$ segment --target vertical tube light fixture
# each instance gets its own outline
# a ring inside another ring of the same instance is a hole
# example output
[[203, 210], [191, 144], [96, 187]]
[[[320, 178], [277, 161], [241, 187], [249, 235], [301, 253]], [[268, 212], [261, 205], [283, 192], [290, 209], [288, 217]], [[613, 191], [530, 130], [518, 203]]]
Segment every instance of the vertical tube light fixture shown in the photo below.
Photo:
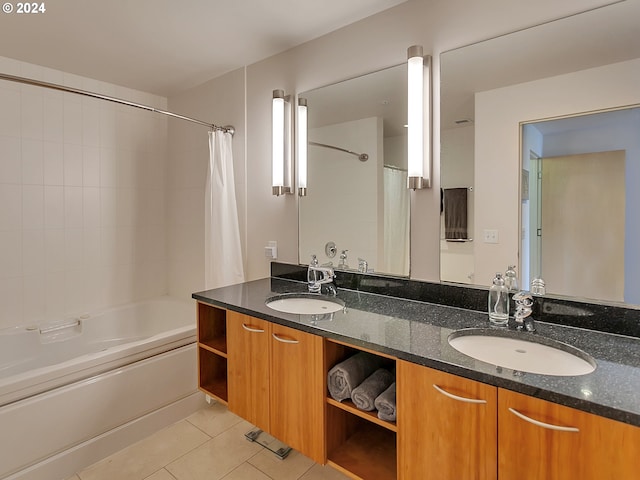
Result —
[[288, 101], [284, 94], [284, 90], [274, 90], [272, 101], [272, 194], [278, 196], [284, 194], [291, 193], [291, 157], [290, 134], [290, 114], [287, 116], [287, 108]]
[[306, 196], [307, 192], [307, 169], [308, 147], [308, 142], [307, 131], [308, 127], [307, 106], [307, 100], [304, 98], [298, 98], [297, 115], [297, 157], [298, 163], [297, 167], [298, 177], [298, 192], [299, 196]]
[[410, 46], [407, 52], [408, 78], [407, 90], [408, 104], [408, 188], [413, 189], [431, 188], [431, 128], [430, 121], [431, 117], [430, 108], [431, 91], [430, 78], [430, 56], [423, 57], [423, 50], [421, 46]]

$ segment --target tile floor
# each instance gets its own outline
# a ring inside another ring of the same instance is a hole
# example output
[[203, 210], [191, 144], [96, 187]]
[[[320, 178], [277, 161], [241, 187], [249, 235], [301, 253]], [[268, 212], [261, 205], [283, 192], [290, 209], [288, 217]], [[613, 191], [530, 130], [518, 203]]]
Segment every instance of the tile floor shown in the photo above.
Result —
[[322, 466], [293, 450], [286, 459], [281, 460], [265, 448], [244, 438], [244, 434], [253, 428], [250, 424], [228, 411], [224, 405], [212, 404], [181, 421], [92, 465], [72, 476], [68, 480], [275, 480], [344, 480], [349, 478], [329, 466]]

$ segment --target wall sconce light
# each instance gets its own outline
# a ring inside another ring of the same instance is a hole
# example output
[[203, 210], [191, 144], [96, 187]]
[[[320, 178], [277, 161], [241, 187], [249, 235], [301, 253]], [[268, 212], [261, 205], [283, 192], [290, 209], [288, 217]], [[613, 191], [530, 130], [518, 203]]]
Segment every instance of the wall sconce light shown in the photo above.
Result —
[[307, 130], [308, 126], [307, 115], [307, 100], [304, 98], [298, 98], [297, 115], [297, 155], [298, 163], [297, 167], [298, 179], [298, 196], [306, 196], [307, 192], [307, 171], [308, 143]]
[[274, 90], [272, 101], [272, 194], [277, 196], [292, 193], [292, 173], [291, 150], [291, 127], [290, 96], [285, 96], [283, 90]]
[[408, 60], [408, 133], [408, 188], [413, 189], [431, 188], [431, 56], [423, 56], [423, 50], [421, 46], [410, 46], [407, 52]]

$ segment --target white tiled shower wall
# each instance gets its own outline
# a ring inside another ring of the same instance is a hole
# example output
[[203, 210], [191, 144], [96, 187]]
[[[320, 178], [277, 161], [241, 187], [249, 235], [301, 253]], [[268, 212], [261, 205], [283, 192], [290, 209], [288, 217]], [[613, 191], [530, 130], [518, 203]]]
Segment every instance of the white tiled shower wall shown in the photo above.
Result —
[[[146, 111], [78, 95], [0, 80], [0, 327], [56, 320], [72, 315], [167, 293], [166, 208], [167, 136], [168, 122], [166, 117]], [[0, 72], [96, 92], [164, 109], [167, 102], [164, 98], [1, 57]]]

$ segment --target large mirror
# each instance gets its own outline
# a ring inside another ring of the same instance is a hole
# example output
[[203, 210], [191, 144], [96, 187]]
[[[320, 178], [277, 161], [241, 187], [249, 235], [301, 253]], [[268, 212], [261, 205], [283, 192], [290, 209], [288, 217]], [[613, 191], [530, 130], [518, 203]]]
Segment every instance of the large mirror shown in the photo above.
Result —
[[399, 65], [349, 80], [298, 94], [307, 101], [308, 121], [308, 183], [306, 195], [299, 199], [299, 262], [308, 264], [312, 255], [316, 255], [320, 264], [332, 264], [335, 269], [376, 272], [400, 276], [409, 276], [409, 193], [407, 187], [406, 132], [407, 100], [406, 96], [407, 74], [405, 65]]
[[532, 278], [543, 277], [548, 293], [566, 297], [640, 305], [640, 261], [636, 246], [640, 244], [640, 126], [638, 122], [640, 99], [640, 3], [621, 2], [441, 54], [441, 185], [445, 194], [467, 188], [467, 241], [445, 238], [451, 223], [443, 214], [440, 256], [442, 281], [482, 285], [489, 285], [495, 273], [516, 264], [522, 288], [529, 288]]

